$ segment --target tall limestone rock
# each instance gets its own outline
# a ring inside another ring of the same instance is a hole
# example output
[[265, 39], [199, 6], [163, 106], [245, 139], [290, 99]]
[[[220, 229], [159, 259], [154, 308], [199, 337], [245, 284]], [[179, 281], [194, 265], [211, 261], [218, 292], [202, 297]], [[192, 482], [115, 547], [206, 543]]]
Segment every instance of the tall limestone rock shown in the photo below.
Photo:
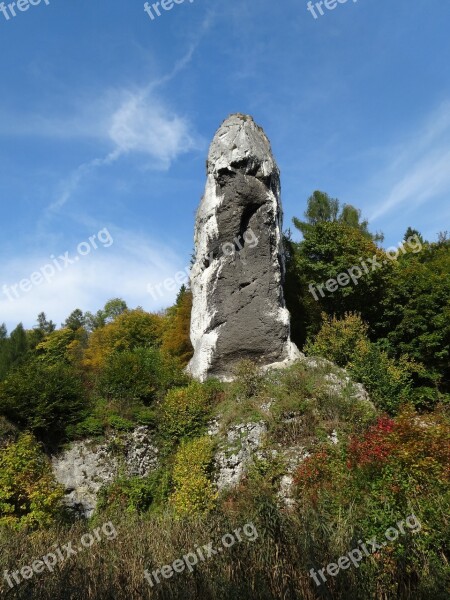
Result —
[[288, 365], [301, 355], [290, 339], [290, 321], [283, 295], [284, 262], [282, 244], [282, 211], [280, 201], [280, 173], [273, 157], [269, 141], [264, 132], [249, 115], [235, 114], [224, 121], [212, 141], [208, 155], [206, 189], [198, 210], [195, 227], [195, 262], [191, 271], [191, 284], [193, 295], [193, 306], [191, 322], [191, 339], [195, 352], [188, 369], [193, 376], [202, 381], [209, 377], [217, 377], [223, 380], [231, 379], [234, 367], [242, 359], [251, 359], [263, 367]]

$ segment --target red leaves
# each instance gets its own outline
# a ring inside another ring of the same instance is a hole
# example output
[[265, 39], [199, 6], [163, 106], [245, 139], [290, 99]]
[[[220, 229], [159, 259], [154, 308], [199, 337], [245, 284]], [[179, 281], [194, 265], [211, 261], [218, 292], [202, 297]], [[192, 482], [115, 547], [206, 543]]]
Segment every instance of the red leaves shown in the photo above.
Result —
[[387, 417], [380, 417], [375, 425], [374, 424], [362, 438], [352, 437], [348, 447], [348, 453], [347, 468], [353, 468], [372, 466], [381, 466], [386, 463], [394, 448], [393, 433], [395, 426], [395, 421]]

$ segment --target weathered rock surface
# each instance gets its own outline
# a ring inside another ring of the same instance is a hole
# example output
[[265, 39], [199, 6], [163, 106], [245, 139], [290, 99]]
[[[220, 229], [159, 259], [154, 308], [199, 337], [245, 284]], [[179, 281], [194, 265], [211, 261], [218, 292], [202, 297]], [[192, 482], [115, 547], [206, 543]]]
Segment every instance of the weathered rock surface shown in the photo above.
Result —
[[262, 422], [253, 423], [237, 424], [230, 428], [225, 439], [222, 444], [222, 448], [215, 454], [215, 465], [216, 477], [215, 482], [219, 491], [236, 486], [240, 481], [254, 458], [258, 455], [258, 451], [261, 446], [263, 438], [267, 430], [266, 424]]
[[96, 506], [98, 493], [101, 487], [113, 481], [118, 472], [119, 466], [123, 465], [125, 473], [129, 476], [137, 476], [144, 477], [157, 467], [158, 461], [158, 448], [153, 444], [152, 437], [147, 427], [138, 427], [132, 432], [122, 437], [113, 437], [104, 444], [97, 444], [90, 440], [74, 443], [70, 448], [59, 455], [52, 457], [52, 466], [56, 480], [65, 487], [65, 503], [67, 507], [86, 517], [92, 516]]
[[191, 339], [195, 352], [187, 370], [196, 378], [203, 381], [210, 375], [225, 380], [231, 379], [234, 365], [242, 359], [251, 359], [263, 367], [288, 365], [301, 355], [290, 339], [289, 314], [285, 306], [282, 288], [284, 269], [282, 242], [282, 211], [280, 201], [280, 176], [267, 136], [249, 115], [234, 114], [221, 125], [211, 144], [208, 157], [206, 189], [197, 214], [195, 229], [196, 258], [191, 273], [193, 304], [191, 323]]

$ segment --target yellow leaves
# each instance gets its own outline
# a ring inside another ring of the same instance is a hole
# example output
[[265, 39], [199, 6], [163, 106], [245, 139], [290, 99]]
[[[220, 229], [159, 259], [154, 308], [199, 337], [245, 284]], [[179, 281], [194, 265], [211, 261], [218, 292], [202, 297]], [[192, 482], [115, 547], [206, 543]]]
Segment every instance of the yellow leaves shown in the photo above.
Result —
[[0, 524], [8, 524], [20, 528], [28, 526], [45, 526], [51, 523], [63, 497], [63, 489], [54, 480], [49, 461], [32, 435], [26, 433], [21, 435], [17, 442], [11, 443], [0, 451]]
[[140, 308], [135, 310], [128, 310], [116, 317], [114, 321], [93, 331], [90, 337], [83, 361], [84, 366], [93, 370], [99, 370], [104, 366], [107, 359], [113, 352], [133, 349], [140, 346], [147, 347], [159, 344], [161, 338], [163, 325], [163, 316], [149, 313]]
[[212, 459], [213, 445], [208, 435], [182, 444], [176, 454], [173, 475], [175, 490], [171, 497], [170, 501], [178, 516], [185, 516], [203, 514], [208, 512], [214, 508], [218, 496], [213, 484], [207, 476]]

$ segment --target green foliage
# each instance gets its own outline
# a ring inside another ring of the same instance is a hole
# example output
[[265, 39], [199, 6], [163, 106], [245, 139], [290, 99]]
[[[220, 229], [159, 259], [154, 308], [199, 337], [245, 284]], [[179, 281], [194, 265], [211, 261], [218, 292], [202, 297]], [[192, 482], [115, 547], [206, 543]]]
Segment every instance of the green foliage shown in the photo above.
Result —
[[307, 208], [304, 214], [306, 219], [305, 222], [295, 218], [293, 220], [295, 227], [301, 231], [305, 237], [312, 232], [317, 225], [325, 223], [341, 223], [357, 230], [366, 237], [375, 241], [383, 241], [383, 235], [379, 233], [375, 234], [371, 234], [368, 229], [368, 220], [361, 221], [361, 211], [350, 205], [344, 204], [339, 214], [340, 204], [338, 199], [331, 198], [326, 192], [316, 191], [308, 198], [307, 204]]
[[107, 486], [102, 488], [99, 493], [96, 517], [98, 520], [105, 513], [141, 513], [160, 508], [168, 497], [169, 491], [169, 477], [167, 471], [160, 469], [143, 478], [119, 476], [114, 482]]
[[7, 525], [17, 528], [25, 528], [45, 527], [52, 523], [55, 517], [60, 511], [60, 506], [63, 495], [63, 488], [54, 481], [50, 463], [39, 445], [31, 434], [26, 433], [20, 436], [17, 442], [10, 443], [4, 448], [0, 448], [0, 525]]
[[159, 349], [153, 348], [138, 347], [131, 350], [117, 351], [108, 356], [97, 380], [96, 390], [99, 395], [114, 399], [126, 401], [138, 400], [148, 403], [163, 396], [166, 390], [175, 385], [179, 385], [186, 381], [186, 377], [183, 373], [177, 361], [171, 357], [163, 355]]
[[41, 361], [34, 359], [9, 372], [5, 380], [0, 383], [0, 414], [4, 415], [13, 423], [23, 428], [29, 428], [42, 440], [56, 442], [63, 438], [66, 427], [80, 419], [82, 412], [86, 407], [84, 389], [79, 379], [71, 368], [63, 364], [45, 365]]
[[103, 435], [104, 431], [104, 424], [102, 420], [94, 416], [89, 416], [75, 425], [69, 425], [66, 429], [67, 436], [70, 438], [74, 438], [99, 437]]
[[423, 366], [403, 356], [398, 360], [392, 359], [374, 343], [370, 342], [367, 336], [368, 327], [362, 320], [359, 315], [349, 313], [345, 315], [343, 319], [324, 317], [324, 322], [321, 329], [317, 335], [305, 345], [305, 353], [322, 356], [347, 369], [356, 380], [364, 384], [371, 398], [379, 408], [394, 415], [402, 404], [411, 399], [413, 380], [412, 373], [423, 373]]
[[29, 340], [21, 322], [11, 333], [8, 339], [6, 329], [3, 325], [2, 327], [0, 341], [0, 381], [4, 378], [12, 366], [19, 364], [25, 360], [29, 347]]
[[235, 372], [234, 390], [236, 396], [247, 399], [258, 395], [262, 388], [264, 383], [264, 377], [257, 365], [249, 360], [243, 360], [236, 365]]
[[81, 309], [75, 309], [67, 318], [62, 325], [62, 329], [70, 329], [76, 331], [81, 328], [85, 326], [86, 319]]
[[392, 359], [375, 344], [371, 343], [367, 340], [361, 340], [356, 344], [353, 358], [349, 361], [348, 368], [354, 377], [363, 384], [377, 407], [391, 414], [396, 414], [400, 406], [405, 402], [412, 399], [412, 371], [421, 371], [421, 367], [403, 356], [397, 361]]
[[139, 425], [144, 425], [149, 427], [153, 429], [156, 427], [158, 417], [157, 416], [157, 412], [154, 408], [150, 407], [143, 407], [137, 409], [134, 416], [136, 421]]
[[170, 440], [175, 441], [183, 438], [195, 436], [203, 432], [211, 412], [211, 404], [210, 395], [206, 387], [196, 381], [192, 381], [186, 388], [174, 388], [168, 392], [162, 404], [162, 410], [161, 425], [164, 435]]
[[109, 424], [111, 428], [120, 431], [129, 431], [133, 430], [134, 426], [135, 426], [133, 422], [122, 417], [117, 415], [111, 415], [109, 418]]
[[169, 499], [178, 517], [206, 514], [214, 508], [217, 498], [217, 493], [209, 477], [213, 455], [213, 443], [207, 435], [193, 440], [183, 442], [177, 451], [174, 462], [173, 476], [174, 492]]
[[[89, 312], [84, 315], [84, 323], [90, 331], [103, 327], [128, 310], [128, 308], [125, 301], [119, 298], [114, 298], [107, 301], [103, 309], [98, 310], [95, 315]], [[79, 317], [78, 313], [77, 317]]]
[[83, 362], [84, 366], [88, 369], [96, 372], [104, 366], [109, 356], [116, 352], [131, 351], [137, 348], [148, 348], [160, 346], [163, 317], [159, 315], [148, 313], [139, 308], [135, 310], [127, 310], [115, 317], [113, 321], [96, 329], [91, 333]]
[[77, 350], [85, 341], [85, 333], [83, 329], [74, 330], [69, 328], [65, 328], [53, 332], [48, 335], [36, 346], [35, 351], [40, 361], [48, 365], [59, 363], [63, 363], [70, 364], [76, 362], [77, 356]]
[[[362, 434], [351, 436], [346, 443], [338, 447], [324, 446], [321, 451], [306, 459], [298, 468], [295, 478], [298, 495], [298, 513], [305, 519], [317, 545], [324, 543], [326, 538], [337, 537], [324, 532], [344, 530], [347, 540], [340, 535], [335, 542], [334, 555], [339, 556], [357, 545], [355, 541], [361, 538], [367, 540], [374, 536], [381, 542], [386, 531], [413, 513], [420, 527], [414, 536], [410, 531], [393, 542], [387, 542], [371, 559], [360, 563], [361, 580], [366, 585], [375, 569], [384, 574], [380, 585], [416, 586], [422, 572], [427, 572], [427, 578], [436, 575], [444, 583], [448, 551], [448, 520], [446, 516], [450, 500], [448, 471], [450, 426], [448, 416], [438, 411], [431, 415], [421, 416], [408, 408], [395, 419], [381, 418]], [[416, 592], [403, 597], [429, 597]]]
[[3, 446], [16, 439], [18, 434], [18, 429], [2, 415], [0, 415], [0, 446]]
[[362, 341], [367, 339], [367, 334], [368, 328], [359, 315], [351, 313], [346, 313], [343, 319], [339, 319], [334, 316], [329, 318], [324, 312], [322, 315], [323, 323], [320, 330], [313, 340], [309, 340], [306, 344], [304, 348], [305, 353], [311, 356], [321, 356], [333, 362], [344, 368], [354, 357], [357, 344]]
[[386, 283], [392, 266], [391, 262], [378, 269], [363, 273], [355, 285], [351, 282], [345, 286], [338, 286], [334, 292], [328, 292], [325, 288], [319, 289], [320, 285], [324, 286], [328, 281], [348, 272], [351, 267], [361, 265], [361, 260], [376, 257], [378, 261], [383, 261], [385, 256], [372, 239], [356, 228], [338, 221], [320, 222], [306, 232], [302, 242], [296, 243], [289, 239], [286, 240], [287, 254], [287, 264], [285, 290], [287, 306], [292, 316], [293, 340], [302, 347], [308, 337], [318, 331], [320, 324], [322, 311], [330, 315], [342, 316], [347, 312], [359, 312], [367, 323], [374, 321], [379, 312], [379, 306], [385, 294]]
[[427, 372], [420, 384], [431, 387], [437, 381], [442, 391], [450, 392], [450, 239], [432, 244], [424, 243], [422, 250], [418, 252], [420, 246], [416, 246], [415, 250], [399, 257], [386, 288], [386, 292], [379, 308], [379, 314], [373, 324], [374, 332], [385, 344], [391, 354], [395, 356], [405, 354], [426, 366]]

